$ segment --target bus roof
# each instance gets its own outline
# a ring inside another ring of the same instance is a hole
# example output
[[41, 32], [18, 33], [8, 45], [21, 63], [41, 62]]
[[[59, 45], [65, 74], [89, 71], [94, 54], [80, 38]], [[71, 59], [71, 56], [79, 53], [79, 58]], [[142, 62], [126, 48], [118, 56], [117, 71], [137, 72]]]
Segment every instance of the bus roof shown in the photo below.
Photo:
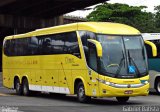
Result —
[[20, 38], [32, 36], [44, 35], [49, 34], [53, 34], [65, 32], [75, 31], [80, 30], [84, 30], [93, 32], [98, 33], [107, 34], [124, 35], [137, 35], [141, 33], [136, 29], [130, 26], [118, 23], [102, 22], [81, 22], [79, 23], [75, 23], [63, 25], [56, 26], [47, 28], [39, 29], [38, 29], [34, 31], [23, 34], [18, 35], [14, 35], [6, 37], [6, 39], [13, 38]]

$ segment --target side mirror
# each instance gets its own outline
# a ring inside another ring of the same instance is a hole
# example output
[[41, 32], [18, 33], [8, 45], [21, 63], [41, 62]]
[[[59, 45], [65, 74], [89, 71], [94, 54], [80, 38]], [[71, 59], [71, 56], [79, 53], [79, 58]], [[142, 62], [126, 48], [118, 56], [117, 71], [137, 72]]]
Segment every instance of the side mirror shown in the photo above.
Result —
[[156, 45], [152, 42], [146, 40], [145, 43], [145, 44], [149, 45], [152, 49], [152, 53], [153, 57], [156, 57], [157, 55], [157, 49]]
[[97, 53], [98, 58], [99, 57], [102, 57], [102, 47], [100, 43], [101, 42], [99, 42], [96, 40], [91, 39], [87, 39], [88, 42], [94, 45], [95, 45]]

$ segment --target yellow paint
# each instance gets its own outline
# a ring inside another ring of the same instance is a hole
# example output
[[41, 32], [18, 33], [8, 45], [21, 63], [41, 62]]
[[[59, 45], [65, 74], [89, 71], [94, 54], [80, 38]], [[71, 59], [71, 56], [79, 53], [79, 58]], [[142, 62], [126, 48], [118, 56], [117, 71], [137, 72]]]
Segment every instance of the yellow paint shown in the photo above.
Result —
[[92, 39], [89, 39], [87, 40], [95, 44], [97, 52], [97, 56], [100, 57], [102, 57], [102, 47], [100, 43], [100, 42], [97, 41]]
[[157, 48], [155, 44], [153, 42], [149, 41], [146, 40], [145, 43], [149, 45], [152, 49], [152, 54], [155, 58], [157, 55]]
[[[140, 32], [136, 29], [132, 27], [125, 25], [116, 23], [98, 22], [84, 22], [80, 23], [76, 23], [47, 28], [41, 29], [36, 30], [28, 33], [6, 37], [5, 40], [9, 39], [22, 38], [43, 35], [60, 33], [65, 32], [76, 31], [81, 55], [81, 59], [73, 55], [67, 54], [54, 55], [32, 56], [27, 56], [9, 57], [3, 54], [3, 85], [8, 88], [13, 88], [14, 81], [14, 77], [17, 76], [19, 77], [21, 84], [22, 82], [22, 77], [25, 76], [29, 79], [28, 80], [29, 84], [34, 85], [52, 86], [69, 88], [70, 94], [74, 94], [74, 84], [77, 79], [81, 79], [84, 84], [86, 95], [91, 96], [103, 97], [108, 96], [126, 96], [128, 95], [123, 94], [124, 90], [128, 90], [129, 89], [116, 88], [110, 87], [106, 85], [102, 84], [97, 81], [97, 78], [105, 80], [111, 82], [115, 82], [119, 84], [123, 84], [124, 83], [124, 79], [118, 79], [100, 75], [96, 72], [88, 68], [87, 64], [86, 62], [81, 40], [79, 35], [77, 31], [81, 30], [94, 32], [95, 33], [107, 34], [124, 35], [140, 35]], [[148, 93], [149, 84], [145, 86], [140, 88], [128, 88], [134, 90], [135, 92], [131, 95], [127, 96], [132, 96], [147, 95]], [[148, 80], [149, 76], [140, 78], [132, 79], [125, 79], [129, 84], [133, 84], [140, 83], [141, 78], [142, 80]], [[98, 50], [98, 54], [100, 57], [102, 53], [102, 49], [97, 42]], [[103, 88], [107, 90], [107, 94], [102, 93]]]

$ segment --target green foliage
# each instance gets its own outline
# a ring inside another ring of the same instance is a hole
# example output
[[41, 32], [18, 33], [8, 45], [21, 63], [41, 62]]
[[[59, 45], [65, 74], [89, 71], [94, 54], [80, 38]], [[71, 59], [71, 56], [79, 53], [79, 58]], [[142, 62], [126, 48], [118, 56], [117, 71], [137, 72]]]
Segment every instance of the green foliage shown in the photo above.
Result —
[[160, 5], [155, 7], [156, 14], [155, 15], [155, 20], [156, 26], [158, 29], [160, 33]]
[[111, 22], [115, 22], [127, 24], [132, 26], [138, 29], [142, 32], [154, 33], [155, 32], [160, 32], [160, 6], [155, 7], [156, 14], [152, 14], [154, 13], [144, 11], [145, 8], [148, 8], [145, 6], [130, 6], [126, 4], [120, 4], [118, 3], [114, 4], [104, 3], [95, 7], [93, 12], [92, 12], [87, 16], [87, 20], [90, 21], [100, 21]]

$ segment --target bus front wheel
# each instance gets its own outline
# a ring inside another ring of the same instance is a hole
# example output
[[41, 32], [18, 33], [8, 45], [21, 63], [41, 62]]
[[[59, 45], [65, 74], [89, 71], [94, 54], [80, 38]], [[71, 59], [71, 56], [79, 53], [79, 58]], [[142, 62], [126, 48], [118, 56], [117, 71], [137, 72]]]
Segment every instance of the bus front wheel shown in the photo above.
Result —
[[28, 81], [29, 80], [25, 79], [24, 78], [22, 86], [23, 92], [24, 97], [25, 96], [29, 96], [30, 92], [29, 88]]
[[22, 95], [22, 87], [18, 78], [17, 80], [16, 78], [15, 83], [15, 88], [16, 92], [18, 95]]
[[85, 90], [84, 86], [82, 82], [79, 82], [77, 88], [77, 97], [79, 102], [84, 103], [89, 102], [91, 99], [91, 97], [85, 95]]
[[129, 97], [116, 97], [117, 101], [120, 103], [126, 103], [129, 99]]

